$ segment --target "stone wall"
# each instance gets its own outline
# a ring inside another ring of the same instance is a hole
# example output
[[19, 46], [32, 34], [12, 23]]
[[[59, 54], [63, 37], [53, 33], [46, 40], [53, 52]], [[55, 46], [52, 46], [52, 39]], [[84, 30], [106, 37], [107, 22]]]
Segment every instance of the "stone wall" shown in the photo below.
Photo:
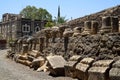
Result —
[[[83, 27], [84, 25], [84, 21], [91, 20], [89, 21], [93, 20], [97, 20], [100, 24], [99, 26], [101, 27], [102, 23], [101, 22], [102, 19], [100, 18], [103, 16], [120, 16], [119, 12], [120, 14], [120, 6], [119, 5], [117, 6], [103, 10], [99, 12], [93, 14], [87, 15], [86, 16], [75, 19], [68, 22], [67, 24], [71, 26], [72, 27], [77, 27], [78, 26]], [[119, 17], [119, 19], [120, 19], [120, 18]]]

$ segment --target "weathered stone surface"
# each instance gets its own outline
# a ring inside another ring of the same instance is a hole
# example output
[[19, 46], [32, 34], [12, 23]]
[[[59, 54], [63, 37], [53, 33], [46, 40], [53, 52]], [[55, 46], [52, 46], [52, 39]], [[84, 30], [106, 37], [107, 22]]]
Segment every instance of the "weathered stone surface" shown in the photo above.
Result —
[[94, 80], [92, 79], [97, 80], [109, 80], [107, 69], [108, 71], [109, 67], [92, 67], [88, 70], [89, 76], [88, 80]]
[[87, 64], [89, 65], [90, 64], [95, 60], [92, 58], [85, 58], [81, 60], [80, 63]]
[[87, 71], [90, 73], [105, 73], [107, 71], [108, 67], [92, 67]]
[[68, 61], [66, 64], [66, 66], [73, 67], [74, 67], [74, 65], [78, 62], [76, 61]]
[[79, 27], [75, 27], [74, 30], [73, 36], [76, 37], [80, 35], [81, 33], [81, 29], [83, 28]]
[[28, 54], [33, 57], [38, 58], [36, 57], [40, 56], [40, 52], [36, 50], [33, 50], [28, 53]]
[[85, 21], [84, 24], [84, 32], [83, 30], [82, 35], [90, 34], [91, 32], [91, 21]]
[[107, 33], [112, 32], [111, 19], [111, 17], [109, 16], [106, 16], [102, 17], [102, 26], [100, 32], [103, 33]]
[[63, 36], [66, 37], [71, 37], [73, 34], [74, 33], [71, 28], [69, 28], [65, 29], [65, 31], [63, 32]]
[[112, 21], [111, 24], [112, 28], [112, 32], [118, 32], [119, 30], [119, 23], [118, 16], [113, 16], [111, 20]]
[[78, 55], [72, 55], [74, 56], [70, 57], [69, 61], [66, 63], [65, 68], [65, 76], [75, 78], [77, 77], [76, 70], [76, 68], [75, 67], [78, 61], [81, 60], [82, 57]]
[[33, 60], [30, 67], [33, 68], [35, 69], [33, 70], [36, 70], [40, 67], [44, 65], [45, 61], [45, 59], [44, 58], [40, 56], [40, 57], [37, 58]]
[[76, 69], [80, 70], [81, 71], [86, 72], [86, 71], [89, 67], [89, 65], [80, 63], [78, 63], [76, 67]]
[[48, 71], [48, 66], [47, 68], [48, 61], [45, 61], [45, 63], [37, 69], [37, 72], [44, 71], [44, 72]]
[[87, 72], [88, 69], [94, 60], [95, 59], [89, 58], [85, 58], [81, 60], [80, 63], [79, 63], [76, 65], [76, 69], [81, 70], [79, 71]]
[[[92, 79], [99, 80], [107, 80], [108, 79], [109, 80], [109, 76], [108, 75], [110, 67], [113, 61], [114, 60], [100, 60], [95, 62], [91, 65], [93, 66], [88, 70], [89, 75], [89, 79], [87, 80], [94, 80]], [[99, 76], [99, 77], [98, 78], [98, 76]]]
[[113, 63], [112, 67], [115, 68], [120, 68], [120, 60], [116, 61], [115, 63]]
[[77, 69], [73, 66], [75, 65], [77, 61], [70, 61], [66, 63], [65, 68], [65, 76], [75, 78], [77, 77], [76, 70]]
[[99, 27], [98, 21], [92, 21], [91, 32], [91, 34], [97, 34], [98, 32], [98, 25]]
[[48, 65], [49, 63], [48, 67], [50, 71], [50, 75], [55, 76], [65, 76], [65, 71], [64, 67], [66, 63], [65, 59], [61, 56], [55, 55], [53, 56], [47, 56], [46, 58], [48, 61]]
[[25, 60], [17, 59], [17, 62], [27, 66], [30, 66], [31, 64], [31, 62], [27, 60]]
[[120, 68], [112, 68], [109, 73], [110, 79], [111, 80], [120, 80]]
[[97, 67], [108, 67], [112, 64], [113, 60], [100, 60], [95, 62], [94, 62], [92, 66]]
[[72, 61], [77, 61], [82, 58], [81, 57], [80, 55], [73, 55], [72, 58], [71, 56], [69, 60]]
[[56, 56], [50, 56], [46, 57], [50, 65], [53, 69], [58, 68], [63, 68], [66, 63], [65, 59], [61, 56], [54, 55]]
[[28, 45], [27, 44], [23, 44], [22, 54], [27, 53], [28, 53]]
[[67, 21], [67, 25], [70, 25], [72, 27], [76, 26], [80, 26], [83, 27], [84, 25], [84, 21], [91, 20], [97, 20], [99, 22], [100, 26], [102, 25], [101, 20], [101, 16], [119, 16], [120, 11], [120, 7], [118, 4], [117, 6], [103, 10], [99, 12], [93, 14], [87, 15], [86, 16], [75, 19], [68, 22]]
[[88, 69], [89, 69], [91, 65], [94, 60], [95, 59], [89, 58], [85, 58], [81, 60], [80, 63], [79, 62], [76, 66], [76, 72], [77, 78], [84, 80], [87, 80], [88, 78]]

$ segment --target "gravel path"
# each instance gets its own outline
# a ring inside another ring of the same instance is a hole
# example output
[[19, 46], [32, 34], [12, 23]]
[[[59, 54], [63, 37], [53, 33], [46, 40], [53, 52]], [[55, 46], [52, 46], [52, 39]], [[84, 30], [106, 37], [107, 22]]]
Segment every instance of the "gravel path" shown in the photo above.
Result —
[[74, 79], [67, 77], [52, 77], [47, 74], [49, 73], [42, 72], [38, 72], [34, 71], [28, 67], [18, 63], [16, 63], [13, 61], [9, 59], [8, 59], [5, 57], [6, 53], [7, 50], [0, 50], [0, 80], [76, 80], [78, 79]]

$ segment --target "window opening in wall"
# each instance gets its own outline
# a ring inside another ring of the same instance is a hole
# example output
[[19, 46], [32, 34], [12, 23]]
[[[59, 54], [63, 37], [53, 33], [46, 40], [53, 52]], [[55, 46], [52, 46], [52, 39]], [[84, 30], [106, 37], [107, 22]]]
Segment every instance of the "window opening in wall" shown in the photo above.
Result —
[[37, 26], [35, 28], [35, 32], [37, 32], [41, 29], [40, 28], [37, 23]]
[[30, 25], [25, 24], [25, 25], [22, 26], [23, 30], [22, 28], [23, 32], [30, 32]]

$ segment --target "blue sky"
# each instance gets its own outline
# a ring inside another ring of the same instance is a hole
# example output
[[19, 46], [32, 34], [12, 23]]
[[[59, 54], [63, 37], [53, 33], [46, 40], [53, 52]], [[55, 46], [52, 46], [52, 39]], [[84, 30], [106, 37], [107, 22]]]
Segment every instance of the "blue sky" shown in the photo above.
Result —
[[115, 6], [120, 4], [120, 0], [1, 0], [0, 3], [0, 20], [2, 16], [2, 14], [7, 13], [13, 13], [17, 14], [24, 8], [28, 5], [35, 6], [38, 8], [40, 8], [40, 7], [48, 10], [48, 11], [54, 16], [52, 17], [57, 16], [57, 12], [58, 6], [59, 4], [61, 8], [61, 16], [65, 16], [67, 20], [68, 19], [70, 20], [72, 16], [73, 19], [77, 18], [97, 12], [107, 8]]

